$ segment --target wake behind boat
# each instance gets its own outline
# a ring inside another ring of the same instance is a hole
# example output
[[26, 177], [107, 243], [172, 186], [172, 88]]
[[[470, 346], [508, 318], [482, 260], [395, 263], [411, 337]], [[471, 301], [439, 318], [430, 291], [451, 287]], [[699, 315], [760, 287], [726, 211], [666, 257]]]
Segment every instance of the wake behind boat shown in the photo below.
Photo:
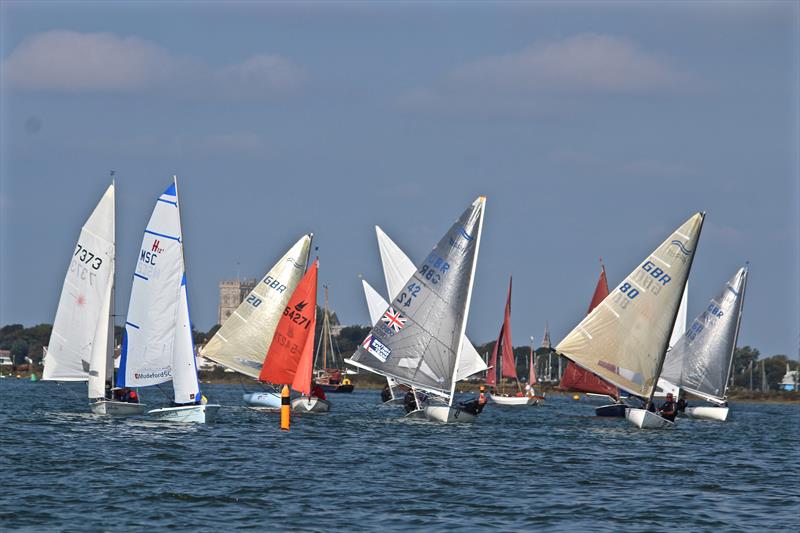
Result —
[[126, 321], [117, 385], [121, 387], [152, 386], [172, 380], [174, 396], [173, 405], [147, 412], [155, 420], [204, 423], [214, 421], [220, 405], [207, 404], [200, 390], [190, 321], [177, 181], [174, 177], [173, 182], [158, 199], [145, 231], [134, 275]]

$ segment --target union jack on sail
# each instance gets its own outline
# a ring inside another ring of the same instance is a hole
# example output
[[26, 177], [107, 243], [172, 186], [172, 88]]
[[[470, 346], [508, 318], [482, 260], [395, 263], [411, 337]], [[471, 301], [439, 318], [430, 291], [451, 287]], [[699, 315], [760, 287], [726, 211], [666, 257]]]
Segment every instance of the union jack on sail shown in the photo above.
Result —
[[388, 309], [382, 317], [381, 320], [396, 333], [400, 331], [405, 325], [407, 318], [403, 317], [399, 311], [395, 311], [391, 306]]

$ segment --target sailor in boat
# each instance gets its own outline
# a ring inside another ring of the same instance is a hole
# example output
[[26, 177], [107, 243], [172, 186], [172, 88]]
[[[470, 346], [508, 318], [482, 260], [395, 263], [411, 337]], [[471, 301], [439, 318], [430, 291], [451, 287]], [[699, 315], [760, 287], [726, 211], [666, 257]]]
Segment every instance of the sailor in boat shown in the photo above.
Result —
[[341, 379], [341, 372], [337, 369], [330, 374], [329, 380], [329, 384], [332, 385], [337, 385], [340, 383]]
[[685, 394], [682, 390], [679, 395], [679, 398], [676, 404], [677, 410], [679, 412], [683, 413], [688, 405], [688, 403], [685, 397]]
[[461, 402], [460, 406], [462, 410], [476, 416], [481, 413], [487, 401], [487, 398], [485, 394], [485, 387], [481, 384], [480, 391], [478, 397], [466, 402]]
[[315, 381], [312, 382], [311, 396], [318, 398], [322, 400], [326, 400], [326, 396], [322, 386]]
[[659, 410], [659, 415], [663, 418], [672, 422], [674, 422], [677, 412], [677, 406], [674, 400], [672, 393], [667, 393], [666, 400]]
[[127, 403], [139, 403], [138, 395], [135, 390], [126, 387], [119, 391], [119, 401]]
[[390, 387], [388, 381], [384, 386], [381, 392], [381, 398], [384, 403], [391, 400], [392, 399], [392, 395]]
[[530, 397], [534, 396], [533, 395], [533, 389], [530, 383], [526, 383], [524, 390], [525, 392], [525, 396]]

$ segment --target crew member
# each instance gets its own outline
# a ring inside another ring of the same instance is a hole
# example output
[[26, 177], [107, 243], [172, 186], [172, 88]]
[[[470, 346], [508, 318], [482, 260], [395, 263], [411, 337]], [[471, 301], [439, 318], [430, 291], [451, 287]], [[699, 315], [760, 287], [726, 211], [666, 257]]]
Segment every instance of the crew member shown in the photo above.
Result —
[[409, 413], [413, 411], [417, 410], [417, 401], [413, 390], [409, 390], [406, 394], [404, 398], [404, 408], [406, 413]]
[[688, 405], [688, 403], [685, 398], [685, 395], [682, 391], [679, 396], [679, 398], [676, 405], [677, 407], [678, 412], [679, 412], [683, 413]]
[[391, 389], [388, 382], [387, 382], [381, 392], [381, 398], [384, 403], [390, 401], [392, 398], [392, 394]]
[[659, 410], [661, 417], [672, 422], [675, 418], [677, 413], [677, 406], [674, 400], [672, 393], [667, 393], [666, 400]]
[[322, 400], [326, 400], [326, 396], [324, 391], [320, 384], [316, 383], [317, 382], [312, 382], [311, 396], [318, 398]]

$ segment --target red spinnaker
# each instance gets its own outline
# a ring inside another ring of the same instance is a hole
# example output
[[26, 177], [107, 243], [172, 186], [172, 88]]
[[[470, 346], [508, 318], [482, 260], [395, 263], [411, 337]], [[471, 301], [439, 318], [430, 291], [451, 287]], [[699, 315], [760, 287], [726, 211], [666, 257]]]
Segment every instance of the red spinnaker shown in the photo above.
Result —
[[[569, 360], [560, 383], [559, 388], [583, 392], [609, 395], [615, 398], [619, 398], [619, 391], [617, 387], [602, 379], [593, 373], [586, 370]], [[603, 265], [587, 314], [587, 315], [608, 296], [609, 292], [605, 270]]]
[[318, 267], [316, 260], [301, 280], [291, 297], [276, 328], [272, 342], [269, 348], [259, 377], [259, 381], [266, 381], [276, 384], [291, 384], [294, 390], [310, 395], [310, 388], [313, 360], [313, 343], [316, 318], [316, 306]]

